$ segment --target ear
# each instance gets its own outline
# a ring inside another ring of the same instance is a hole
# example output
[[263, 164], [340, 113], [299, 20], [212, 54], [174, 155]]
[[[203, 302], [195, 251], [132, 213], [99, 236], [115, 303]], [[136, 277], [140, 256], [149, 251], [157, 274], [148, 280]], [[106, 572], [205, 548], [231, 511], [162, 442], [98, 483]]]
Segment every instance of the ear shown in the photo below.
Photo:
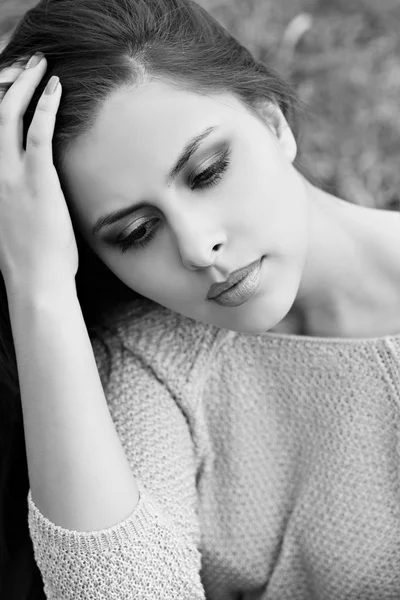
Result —
[[257, 112], [267, 126], [271, 129], [285, 153], [291, 163], [294, 161], [297, 153], [297, 144], [292, 132], [286, 119], [278, 105], [274, 103], [265, 101], [258, 105]]

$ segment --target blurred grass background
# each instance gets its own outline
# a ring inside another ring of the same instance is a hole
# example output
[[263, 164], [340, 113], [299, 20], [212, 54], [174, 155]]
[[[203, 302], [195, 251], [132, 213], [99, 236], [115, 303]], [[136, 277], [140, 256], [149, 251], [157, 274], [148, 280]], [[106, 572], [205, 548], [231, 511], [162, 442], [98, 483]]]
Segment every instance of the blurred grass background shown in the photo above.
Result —
[[[299, 148], [301, 161], [324, 189], [349, 201], [367, 206], [400, 211], [400, 35], [400, 0], [196, 0], [204, 7], [259, 58], [271, 65], [293, 84], [306, 109], [302, 114], [302, 124]], [[10, 31], [18, 19], [27, 9], [36, 4], [36, 0], [0, 0], [0, 36]]]

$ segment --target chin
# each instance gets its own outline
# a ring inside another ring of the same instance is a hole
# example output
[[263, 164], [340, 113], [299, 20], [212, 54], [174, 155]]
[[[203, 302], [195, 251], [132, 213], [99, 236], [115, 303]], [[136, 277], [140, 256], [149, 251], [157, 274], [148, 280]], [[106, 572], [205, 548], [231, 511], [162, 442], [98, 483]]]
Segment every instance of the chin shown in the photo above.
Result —
[[230, 327], [229, 329], [245, 335], [257, 335], [265, 333], [273, 327], [273, 325], [254, 324], [254, 325], [245, 326], [239, 327]]
[[242, 313], [241, 316], [228, 315], [224, 322], [214, 323], [219, 327], [240, 333], [251, 335], [255, 335], [264, 333], [283, 323], [289, 312], [294, 301], [285, 299], [285, 302], [269, 302], [267, 307], [265, 302], [249, 307], [250, 310]]

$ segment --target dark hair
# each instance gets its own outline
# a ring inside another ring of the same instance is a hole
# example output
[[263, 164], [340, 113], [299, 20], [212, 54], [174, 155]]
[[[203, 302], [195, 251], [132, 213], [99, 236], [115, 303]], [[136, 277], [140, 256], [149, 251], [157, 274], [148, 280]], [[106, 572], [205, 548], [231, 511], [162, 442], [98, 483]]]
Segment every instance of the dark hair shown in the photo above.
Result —
[[[24, 148], [27, 132], [39, 97], [52, 74], [57, 74], [62, 82], [63, 92], [57, 117], [53, 143], [54, 162], [68, 203], [67, 189], [64, 184], [62, 158], [76, 139], [90, 130], [103, 103], [112, 92], [124, 85], [140, 84], [144, 75], [166, 79], [173, 84], [199, 93], [230, 92], [254, 113], [258, 100], [267, 99], [279, 106], [297, 137], [296, 98], [293, 89], [270, 68], [258, 60], [201, 6], [190, 0], [41, 0], [36, 6], [26, 12], [15, 28], [0, 56], [0, 69], [10, 66], [14, 61], [28, 59], [35, 51], [43, 51], [48, 61], [47, 72], [35, 93], [24, 116]], [[18, 375], [4, 280], [0, 277], [0, 596], [8, 600], [45, 599], [41, 575], [35, 562], [27, 521], [27, 495], [29, 486]], [[74, 226], [79, 254], [79, 266], [76, 278], [77, 291], [88, 332], [93, 335], [115, 305], [140, 297], [119, 280], [94, 254]]]

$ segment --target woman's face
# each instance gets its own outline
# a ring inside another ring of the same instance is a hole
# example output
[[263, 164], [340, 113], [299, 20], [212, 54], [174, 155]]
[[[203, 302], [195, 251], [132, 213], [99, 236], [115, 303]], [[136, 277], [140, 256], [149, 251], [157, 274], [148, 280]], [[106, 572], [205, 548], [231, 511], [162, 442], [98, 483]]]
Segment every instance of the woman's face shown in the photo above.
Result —
[[[260, 120], [231, 95], [201, 95], [178, 89], [166, 82], [153, 81], [140, 87], [120, 90], [105, 102], [90, 133], [78, 140], [65, 160], [65, 171], [72, 212], [85, 239], [104, 263], [131, 289], [176, 312], [199, 321], [242, 333], [260, 333], [273, 327], [287, 315], [298, 292], [308, 246], [308, 224], [306, 195], [301, 179], [291, 164], [297, 150], [289, 128], [281, 132], [287, 122], [277, 108], [271, 130], [265, 123], [262, 111]], [[211, 284], [226, 280], [231, 272], [262, 258], [260, 285], [252, 297], [238, 306], [224, 306], [206, 298]], [[167, 179], [187, 144], [201, 134], [202, 139], [174, 178]], [[92, 233], [92, 229], [100, 218], [115, 211], [125, 211], [124, 217]], [[117, 238], [126, 238], [124, 249], [118, 245]]]

